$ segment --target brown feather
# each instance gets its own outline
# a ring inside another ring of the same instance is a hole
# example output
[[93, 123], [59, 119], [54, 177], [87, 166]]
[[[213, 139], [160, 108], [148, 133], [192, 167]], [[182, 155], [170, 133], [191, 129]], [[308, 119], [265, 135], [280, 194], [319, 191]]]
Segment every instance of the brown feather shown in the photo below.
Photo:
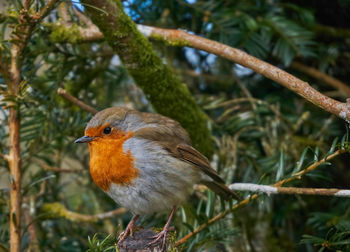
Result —
[[200, 168], [202, 172], [203, 172], [214, 180], [220, 183], [224, 183], [223, 179], [219, 176], [215, 170], [210, 166], [208, 159], [195, 149], [193, 147], [186, 144], [178, 144], [176, 147], [177, 152], [180, 154], [179, 158], [196, 166]]
[[[161, 139], [166, 142], [170, 142], [174, 141], [177, 143], [186, 143], [190, 145], [191, 141], [188, 133], [182, 128], [181, 124], [167, 117], [163, 116], [159, 114], [145, 113], [141, 113], [139, 112], [143, 122], [149, 124], [156, 124], [157, 128], [151, 127], [153, 128], [144, 128], [149, 130], [150, 132], [147, 133], [148, 136], [154, 139], [154, 141], [158, 141]], [[157, 136], [151, 136], [154, 132], [155, 135], [159, 136], [160, 134], [163, 138], [154, 138]]]
[[195, 165], [200, 168], [202, 172], [203, 172], [215, 181], [208, 181], [202, 180], [201, 182], [213, 191], [224, 198], [227, 199], [232, 196], [238, 200], [239, 200], [239, 196], [231, 190], [226, 186], [224, 181], [213, 168], [212, 169], [207, 158], [191, 146], [183, 144], [179, 144], [177, 147], [178, 151], [183, 155], [183, 160], [191, 163]]
[[[160, 123], [155, 127], [142, 128], [134, 133], [134, 137], [137, 137], [153, 141], [169, 152], [169, 154], [185, 162], [192, 164], [192, 168], [199, 168], [201, 172], [205, 173], [208, 176], [214, 180], [212, 181], [204, 180], [200, 182], [204, 184], [209, 188], [226, 199], [232, 196], [237, 199], [240, 197], [226, 186], [224, 181], [211, 166], [207, 158], [190, 145], [189, 137], [186, 131], [175, 121], [169, 118], [155, 114], [147, 114], [146, 118], [144, 117], [143, 121], [149, 123]], [[143, 117], [147, 113], [142, 113]]]
[[216, 181], [208, 182], [210, 181], [202, 181], [201, 183], [205, 185], [210, 189], [225, 199], [230, 199], [228, 198], [232, 197], [238, 200], [242, 200], [241, 199], [235, 192], [231, 190], [224, 184], [220, 183]]

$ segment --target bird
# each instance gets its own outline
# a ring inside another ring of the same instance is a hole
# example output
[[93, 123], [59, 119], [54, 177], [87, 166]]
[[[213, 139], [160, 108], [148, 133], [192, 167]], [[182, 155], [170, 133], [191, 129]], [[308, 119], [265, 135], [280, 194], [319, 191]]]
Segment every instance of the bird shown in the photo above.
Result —
[[115, 202], [131, 211], [134, 215], [124, 231], [118, 238], [118, 245], [128, 236], [132, 236], [135, 223], [140, 215], [144, 215], [161, 212], [170, 211], [169, 217], [161, 232], [157, 234], [149, 245], [155, 245], [159, 240], [164, 248], [171, 220], [178, 206], [184, 203], [193, 190], [194, 184], [203, 184], [225, 199], [234, 198], [240, 198], [225, 185], [224, 181], [210, 165], [208, 159], [193, 147], [188, 133], [178, 122], [168, 117], [159, 114], [142, 112], [128, 108], [119, 106], [105, 109], [95, 114], [87, 124], [83, 136], [75, 140], [75, 143], [88, 143], [90, 155], [90, 173], [94, 183], [112, 198]]

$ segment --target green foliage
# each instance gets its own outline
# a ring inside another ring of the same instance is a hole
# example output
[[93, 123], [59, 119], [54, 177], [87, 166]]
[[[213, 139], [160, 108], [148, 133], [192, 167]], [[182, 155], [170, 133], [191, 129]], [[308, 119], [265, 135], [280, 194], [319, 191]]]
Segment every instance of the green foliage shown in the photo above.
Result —
[[115, 243], [114, 239], [111, 238], [111, 235], [106, 236], [103, 240], [100, 241], [97, 234], [95, 234], [91, 239], [89, 235], [88, 240], [89, 250], [88, 248], [87, 252], [102, 252], [113, 251], [115, 248]]
[[163, 8], [176, 9], [177, 11], [170, 16], [162, 19], [164, 26], [173, 26], [178, 27], [177, 23], [182, 23], [188, 26], [197, 33], [201, 33], [205, 36], [236, 47], [241, 47], [254, 56], [261, 58], [266, 58], [272, 55], [280, 59], [285, 65], [289, 65], [293, 58], [298, 57], [316, 57], [314, 50], [316, 44], [313, 40], [313, 33], [302, 24], [314, 25], [315, 21], [313, 14], [310, 10], [303, 8], [293, 4], [283, 4], [278, 1], [226, 1], [222, 0], [218, 1], [205, 1], [199, 0], [193, 4], [189, 4], [184, 1], [177, 1], [174, 3], [171, 1], [152, 1], [155, 9], [144, 10], [140, 1], [134, 1], [131, 5], [141, 20], [145, 22], [151, 21], [156, 22], [155, 10], [160, 14], [159, 6], [163, 6]]
[[[37, 27], [22, 54], [21, 60], [23, 79], [18, 97], [11, 96], [4, 84], [7, 80], [1, 73], [0, 150], [2, 155], [8, 154], [8, 106], [18, 106], [21, 112], [21, 136], [23, 212], [32, 217], [33, 225], [23, 224], [23, 248], [28, 249], [32, 240], [28, 228], [35, 226], [39, 246], [42, 251], [114, 251], [115, 236], [125, 228], [131, 217], [130, 212], [101, 221], [79, 222], [63, 218], [62, 210], [91, 215], [109, 211], [119, 206], [94, 185], [88, 172], [89, 158], [87, 147], [74, 145], [73, 140], [82, 135], [85, 125], [92, 116], [57, 95], [57, 89], [62, 86], [71, 94], [99, 110], [110, 106], [125, 105], [150, 112], [162, 90], [158, 90], [158, 81], [163, 81], [164, 76], [158, 76], [158, 68], [150, 69], [157, 80], [151, 87], [154, 92], [150, 98], [134, 82], [132, 77], [143, 78], [144, 72], [136, 70], [133, 74], [105, 41], [90, 43], [60, 43], [77, 30], [75, 26], [64, 34], [57, 31], [54, 24], [59, 17], [55, 10], [45, 22]], [[340, 148], [349, 151], [348, 125], [260, 75], [210, 54], [190, 48], [173, 47], [159, 41], [152, 41], [156, 55], [174, 71], [190, 91], [195, 101], [210, 119], [208, 125], [215, 143], [212, 165], [228, 183], [241, 182], [272, 184], [279, 180], [292, 177], [297, 179], [287, 185], [299, 187], [348, 188], [350, 179], [348, 153], [336, 158], [299, 178], [295, 175], [316, 162], [328, 157]], [[296, 2], [252, 0], [242, 1], [209, 1], [157, 0], [147, 1], [123, 1], [125, 9], [135, 22], [160, 27], [185, 29], [199, 35], [234, 46], [289, 71], [288, 65], [295, 59], [343, 80], [348, 80], [348, 42], [342, 37], [319, 33], [316, 27], [327, 22], [319, 17], [317, 8], [308, 8]], [[234, 212], [200, 232], [181, 247], [182, 251], [259, 251], [286, 251], [349, 250], [349, 200], [317, 196], [261, 195], [258, 200]], [[223, 202], [211, 192], [196, 191], [177, 212], [174, 221], [177, 239], [184, 236], [223, 211], [230, 209], [235, 202]], [[1, 157], [0, 162], [0, 249], [9, 247], [9, 182], [8, 163]], [[0, 44], [1, 62], [8, 64], [12, 42], [8, 34], [17, 23], [22, 1], [14, 1], [4, 15], [0, 15]], [[165, 224], [166, 213], [142, 217], [138, 225], [158, 228]], [[322, 85], [310, 77], [296, 72], [291, 72], [298, 77], [310, 82], [322, 92], [332, 91], [330, 87]], [[148, 61], [148, 54], [134, 56], [144, 63], [145, 71], [155, 65]], [[173, 109], [166, 101], [172, 97], [165, 96], [159, 106], [166, 110]], [[34, 0], [31, 7], [37, 12], [44, 1]], [[124, 30], [111, 32], [112, 39], [118, 40]], [[191, 125], [191, 114], [186, 114], [190, 127], [196, 132], [196, 124]], [[145, 45], [147, 41], [141, 38], [130, 42]], [[177, 88], [189, 94], [181, 83]], [[180, 109], [175, 111], [180, 118], [184, 112]], [[78, 20], [69, 6], [69, 14]], [[342, 0], [345, 9], [350, 7]], [[251, 195], [244, 191], [243, 197]], [[43, 209], [50, 211], [51, 217]]]
[[328, 250], [335, 251], [346, 251], [350, 250], [350, 218], [348, 208], [349, 200], [343, 200], [343, 202], [332, 201], [332, 204], [336, 210], [332, 213], [316, 212], [312, 213], [308, 221], [310, 225], [314, 227], [316, 231], [316, 235], [303, 235], [303, 240], [302, 238], [301, 243], [310, 244], [318, 248], [318, 251], [324, 251]]

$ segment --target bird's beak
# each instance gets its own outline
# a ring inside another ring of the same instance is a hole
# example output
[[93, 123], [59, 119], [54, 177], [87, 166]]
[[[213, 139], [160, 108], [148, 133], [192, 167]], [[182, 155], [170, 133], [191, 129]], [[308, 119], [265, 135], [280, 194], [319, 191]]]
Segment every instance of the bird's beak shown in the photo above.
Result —
[[88, 143], [92, 141], [94, 141], [92, 140], [96, 137], [82, 136], [84, 137], [81, 137], [75, 140], [74, 143]]

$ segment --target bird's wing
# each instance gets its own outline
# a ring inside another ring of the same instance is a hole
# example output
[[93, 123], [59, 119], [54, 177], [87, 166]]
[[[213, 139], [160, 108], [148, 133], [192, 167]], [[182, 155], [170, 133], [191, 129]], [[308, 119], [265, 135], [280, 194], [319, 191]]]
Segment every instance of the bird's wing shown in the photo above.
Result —
[[184, 143], [181, 143], [176, 146], [176, 151], [175, 156], [180, 159], [184, 161], [194, 165], [196, 167], [200, 168], [200, 170], [210, 177], [215, 181], [219, 182], [220, 183], [225, 183], [222, 179], [218, 174], [213, 168], [211, 168], [210, 164], [207, 158], [194, 148], [193, 147], [189, 145]]
[[147, 127], [141, 132], [145, 134], [152, 138], [155, 137], [151, 135], [161, 136], [163, 138], [155, 138], [155, 140], [162, 140], [166, 142], [182, 142], [186, 143], [190, 145], [191, 141], [189, 135], [185, 129], [183, 129], [180, 123], [170, 118], [163, 116], [159, 114], [147, 113], [142, 113], [142, 121], [148, 125], [152, 125], [154, 127]]
[[175, 147], [178, 154], [177, 157], [186, 162], [193, 164], [193, 167], [198, 167], [200, 170], [211, 178], [212, 178], [212, 181], [206, 180], [202, 180], [201, 182], [211, 189], [211, 190], [220, 195], [226, 199], [230, 198], [232, 196], [238, 200], [240, 199], [238, 195], [227, 187], [224, 181], [218, 174], [210, 165], [208, 159], [195, 149], [191, 146], [187, 144], [179, 144]]
[[[142, 138], [153, 141], [164, 149], [169, 152], [169, 154], [185, 162], [192, 164], [195, 168], [199, 168], [203, 172], [214, 180], [220, 183], [224, 183], [224, 182], [213, 168], [211, 168], [208, 159], [204, 156], [201, 153], [191, 146], [187, 132], [180, 126], [180, 124], [168, 118], [162, 116], [155, 119], [162, 120], [167, 120], [159, 124], [155, 127], [148, 127], [138, 130], [134, 133], [134, 137]], [[152, 116], [153, 120], [155, 118]]]
[[177, 128], [177, 131], [175, 132], [168, 127], [162, 124], [157, 127], [151, 127], [143, 128], [139, 130], [134, 133], [133, 137], [143, 138], [154, 142], [160, 146], [165, 150], [169, 152], [169, 154], [179, 159], [192, 165], [191, 167], [194, 169], [198, 169], [212, 179], [203, 179], [201, 182], [211, 189], [211, 190], [220, 195], [226, 199], [232, 196], [237, 199], [239, 199], [236, 193], [232, 191], [226, 186], [224, 181], [213, 168], [211, 168], [210, 164], [207, 158], [194, 148], [190, 145], [184, 141], [184, 137], [182, 137], [182, 133], [188, 133], [182, 128]]

